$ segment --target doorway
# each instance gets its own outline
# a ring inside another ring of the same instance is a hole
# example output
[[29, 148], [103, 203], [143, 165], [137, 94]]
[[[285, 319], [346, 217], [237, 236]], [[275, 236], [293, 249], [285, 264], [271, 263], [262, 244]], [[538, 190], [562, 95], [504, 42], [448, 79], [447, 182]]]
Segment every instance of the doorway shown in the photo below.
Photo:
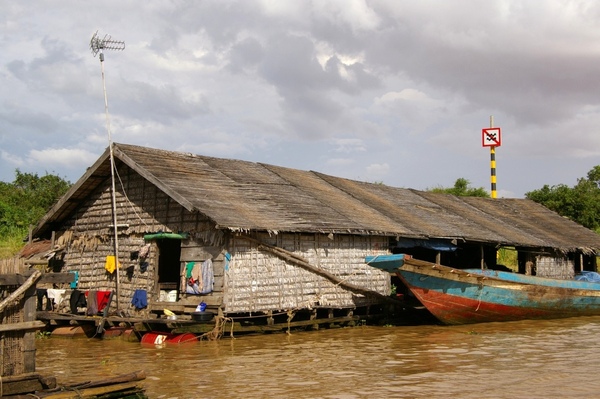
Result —
[[157, 239], [156, 242], [158, 249], [158, 282], [160, 290], [178, 290], [179, 286], [181, 271], [180, 254], [181, 256], [181, 240], [165, 238], [163, 239]]

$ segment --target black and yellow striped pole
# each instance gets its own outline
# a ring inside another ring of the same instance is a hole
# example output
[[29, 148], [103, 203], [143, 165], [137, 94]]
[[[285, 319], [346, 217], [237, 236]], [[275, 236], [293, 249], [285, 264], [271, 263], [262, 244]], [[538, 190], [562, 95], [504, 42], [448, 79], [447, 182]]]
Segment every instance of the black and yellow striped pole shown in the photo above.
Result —
[[498, 127], [494, 127], [493, 116], [490, 116], [490, 128], [486, 128], [482, 129], [482, 145], [485, 147], [490, 147], [490, 156], [491, 178], [491, 198], [497, 198], [497, 193], [496, 166], [495, 151], [496, 147], [501, 145], [501, 129]]
[[496, 171], [495, 150], [495, 146], [491, 146], [490, 149], [490, 155], [491, 177], [491, 197], [493, 198], [497, 198], [496, 183]]
[[[496, 170], [495, 149], [496, 145], [492, 145], [491, 147], [490, 145], [490, 161], [491, 175], [490, 179], [491, 183], [491, 197], [493, 198], [497, 198], [496, 175]], [[494, 128], [493, 117], [494, 116], [490, 116], [490, 128]]]

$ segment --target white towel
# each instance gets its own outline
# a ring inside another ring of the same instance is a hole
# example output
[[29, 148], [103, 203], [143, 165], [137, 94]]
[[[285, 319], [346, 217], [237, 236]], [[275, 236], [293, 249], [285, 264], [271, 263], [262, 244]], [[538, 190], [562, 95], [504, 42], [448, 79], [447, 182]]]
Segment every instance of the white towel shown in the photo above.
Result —
[[67, 291], [64, 289], [47, 289], [48, 297], [50, 299], [52, 299], [57, 307], [61, 303], [63, 299], [63, 294]]

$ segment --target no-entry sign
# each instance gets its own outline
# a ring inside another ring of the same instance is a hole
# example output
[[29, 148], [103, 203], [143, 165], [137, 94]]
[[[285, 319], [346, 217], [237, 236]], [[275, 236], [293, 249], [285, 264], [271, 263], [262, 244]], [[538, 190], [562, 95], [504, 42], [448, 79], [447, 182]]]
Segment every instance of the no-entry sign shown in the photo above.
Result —
[[501, 129], [498, 127], [482, 128], [482, 143], [483, 147], [494, 147], [501, 146]]

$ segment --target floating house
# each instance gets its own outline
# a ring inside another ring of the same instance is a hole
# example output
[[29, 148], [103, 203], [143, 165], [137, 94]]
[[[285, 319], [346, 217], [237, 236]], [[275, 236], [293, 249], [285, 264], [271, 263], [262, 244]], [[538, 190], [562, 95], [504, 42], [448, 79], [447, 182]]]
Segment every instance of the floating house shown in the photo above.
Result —
[[111, 180], [111, 158], [109, 148], [42, 218], [32, 234], [35, 239], [49, 240], [48, 262], [53, 272], [71, 272], [76, 276], [70, 290], [113, 292], [109, 306], [133, 316], [148, 317], [165, 309], [181, 314], [192, 314], [201, 303], [226, 315], [265, 315], [293, 310], [344, 309], [349, 311], [381, 303], [391, 293], [390, 275], [365, 264], [365, 256], [403, 252], [425, 260], [436, 260], [450, 266], [457, 264], [473, 267], [497, 267], [497, 250], [502, 247], [515, 248], [519, 254], [519, 270], [567, 276], [578, 270], [595, 270], [600, 236], [530, 200], [462, 197], [350, 180], [317, 173], [258, 163], [196, 155], [114, 143], [113, 148], [114, 176]]

